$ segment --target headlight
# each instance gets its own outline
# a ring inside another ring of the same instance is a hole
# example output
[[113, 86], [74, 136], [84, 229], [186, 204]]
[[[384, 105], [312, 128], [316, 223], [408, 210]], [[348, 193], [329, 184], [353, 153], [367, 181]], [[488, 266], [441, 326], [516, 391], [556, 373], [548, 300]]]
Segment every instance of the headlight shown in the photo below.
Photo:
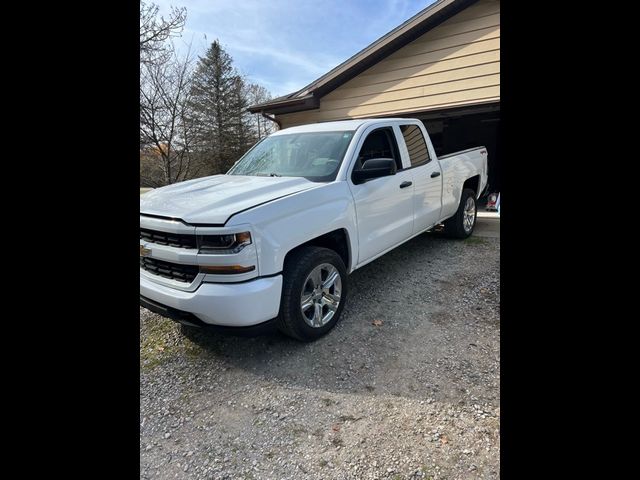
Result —
[[248, 232], [241, 232], [241, 233], [222, 235], [198, 235], [197, 240], [198, 241], [199, 253], [208, 254], [234, 254], [239, 252], [246, 246], [252, 244], [251, 234]]

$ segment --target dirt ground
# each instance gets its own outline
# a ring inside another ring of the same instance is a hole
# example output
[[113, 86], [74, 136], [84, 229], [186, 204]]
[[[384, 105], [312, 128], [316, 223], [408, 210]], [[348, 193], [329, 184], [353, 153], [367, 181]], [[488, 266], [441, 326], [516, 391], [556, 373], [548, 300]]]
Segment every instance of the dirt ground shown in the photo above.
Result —
[[499, 292], [500, 238], [474, 236], [460, 242], [429, 233], [416, 238], [357, 271], [350, 278], [351, 291], [340, 322], [332, 332], [312, 344], [302, 344], [276, 333], [248, 339], [185, 329], [146, 310], [140, 309], [141, 364], [140, 377], [140, 478], [255, 479], [493, 479], [499, 477], [500, 379], [500, 305]]

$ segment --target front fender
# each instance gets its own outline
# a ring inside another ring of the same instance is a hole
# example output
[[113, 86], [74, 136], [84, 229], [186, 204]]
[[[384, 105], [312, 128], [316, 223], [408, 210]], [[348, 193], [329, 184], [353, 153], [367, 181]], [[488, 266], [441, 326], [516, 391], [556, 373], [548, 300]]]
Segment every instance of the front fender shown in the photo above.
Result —
[[[338, 181], [326, 184], [320, 184], [316, 187], [253, 208], [232, 217], [225, 226], [231, 226], [248, 223], [252, 225], [257, 252], [261, 276], [276, 274], [282, 271], [286, 254], [294, 248], [326, 233], [339, 229], [346, 229], [351, 259], [358, 258], [356, 217], [353, 199], [346, 182]], [[352, 260], [351, 267], [356, 263]]]

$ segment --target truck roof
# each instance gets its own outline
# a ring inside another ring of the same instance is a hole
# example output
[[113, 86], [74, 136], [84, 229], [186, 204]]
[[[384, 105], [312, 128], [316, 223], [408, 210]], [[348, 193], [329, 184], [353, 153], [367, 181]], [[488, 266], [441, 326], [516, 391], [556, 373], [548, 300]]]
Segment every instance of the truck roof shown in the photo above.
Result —
[[314, 123], [292, 127], [277, 131], [272, 135], [278, 135], [295, 133], [312, 132], [343, 131], [354, 131], [362, 126], [367, 126], [372, 124], [393, 121], [415, 121], [415, 119], [407, 118], [370, 118], [368, 119], [359, 119], [338, 121]]

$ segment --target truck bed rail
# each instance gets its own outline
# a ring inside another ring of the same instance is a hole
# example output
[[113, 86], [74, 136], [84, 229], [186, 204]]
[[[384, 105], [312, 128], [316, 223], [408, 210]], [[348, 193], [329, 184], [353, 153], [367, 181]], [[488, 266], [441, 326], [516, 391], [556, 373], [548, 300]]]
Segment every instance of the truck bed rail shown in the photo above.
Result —
[[457, 155], [462, 154], [476, 150], [483, 149], [487, 149], [483, 146], [478, 146], [480, 147], [475, 147], [463, 150], [450, 153], [445, 155], [439, 156], [438, 157], [439, 161], [440, 160], [453, 156]]

